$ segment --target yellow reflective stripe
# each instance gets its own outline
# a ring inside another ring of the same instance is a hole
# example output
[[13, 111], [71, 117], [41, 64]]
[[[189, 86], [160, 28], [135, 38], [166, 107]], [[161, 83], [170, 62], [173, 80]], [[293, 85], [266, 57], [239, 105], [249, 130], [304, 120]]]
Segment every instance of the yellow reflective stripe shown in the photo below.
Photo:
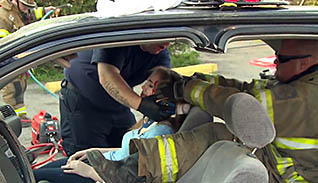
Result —
[[259, 89], [260, 88], [262, 87], [260, 86], [261, 84], [259, 80], [255, 80], [254, 83], [255, 81], [253, 91], [255, 98], [259, 101], [261, 101]]
[[280, 137], [275, 139], [274, 143], [276, 146], [277, 147], [283, 149], [299, 150], [306, 149], [317, 149], [318, 147], [318, 139], [302, 138], [282, 138]]
[[194, 104], [199, 105], [200, 105], [200, 107], [204, 110], [206, 110], [206, 106], [205, 108], [203, 100], [203, 95], [205, 91], [210, 84], [209, 84], [205, 82], [198, 82], [191, 92], [191, 100]]
[[[275, 158], [277, 163], [276, 167], [280, 175], [284, 175], [286, 173], [286, 169], [294, 165], [292, 158], [286, 157], [282, 157], [278, 152], [275, 146], [271, 144], [270, 143], [270, 147], [273, 154]], [[288, 183], [308, 183], [310, 182], [303, 180], [305, 179], [296, 172], [294, 172], [290, 175], [289, 175], [287, 179], [285, 179], [285, 182]]]
[[209, 75], [205, 75], [205, 80], [209, 82], [210, 83], [214, 83], [215, 82], [215, 78]]
[[286, 157], [281, 157], [281, 156], [278, 152], [274, 145], [270, 144], [271, 150], [275, 158], [277, 163], [276, 167], [278, 171], [280, 174], [281, 175], [285, 174], [287, 168], [291, 166], [293, 166], [293, 162], [292, 158]]
[[309, 182], [305, 180], [303, 180], [305, 179], [296, 172], [293, 172], [290, 178], [284, 180], [289, 183], [311, 183]]
[[159, 152], [161, 163], [162, 180], [163, 183], [168, 182], [168, 176], [166, 166], [166, 162], [165, 149], [163, 141], [161, 136], [158, 136], [154, 137], [158, 140], [158, 144]]
[[7, 36], [11, 33], [5, 29], [0, 29], [0, 38], [2, 38]]
[[15, 109], [16, 114], [19, 116], [23, 114], [27, 114], [26, 107], [25, 106], [17, 109]]
[[214, 76], [214, 83], [215, 85], [219, 85], [219, 76]]
[[40, 8], [34, 8], [35, 15], [37, 20], [41, 19], [43, 15], [43, 7], [38, 7]]
[[267, 111], [269, 116], [273, 123], [274, 123], [274, 114], [273, 107], [272, 98], [272, 94], [270, 90], [268, 89], [265, 90], [265, 91], [267, 107]]
[[158, 136], [154, 137], [158, 140], [159, 156], [160, 154], [161, 163], [162, 179], [162, 183], [175, 182], [176, 182], [177, 178], [178, 170], [178, 164], [177, 157], [176, 153], [175, 146], [173, 139], [171, 135], [169, 135], [162, 137], [163, 136]]
[[254, 95], [259, 102], [264, 106], [267, 111], [267, 112], [273, 123], [274, 123], [274, 116], [272, 100], [272, 95], [270, 90], [268, 89], [266, 89], [267, 80], [254, 80], [255, 84], [253, 89]]
[[219, 79], [218, 75], [205, 75], [205, 80], [209, 82], [210, 84], [214, 84], [218, 85], [219, 83]]

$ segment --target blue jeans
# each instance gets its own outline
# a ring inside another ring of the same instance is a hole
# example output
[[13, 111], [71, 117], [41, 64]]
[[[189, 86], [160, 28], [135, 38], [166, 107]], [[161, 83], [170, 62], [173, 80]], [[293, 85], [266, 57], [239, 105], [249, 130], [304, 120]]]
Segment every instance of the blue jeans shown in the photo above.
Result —
[[50, 163], [36, 170], [33, 170], [35, 177], [36, 182], [43, 180], [46, 180], [52, 183], [95, 183], [95, 181], [91, 179], [80, 176], [76, 174], [72, 174], [64, 173], [62, 168], [60, 168], [61, 166], [66, 164], [68, 158], [64, 158]]

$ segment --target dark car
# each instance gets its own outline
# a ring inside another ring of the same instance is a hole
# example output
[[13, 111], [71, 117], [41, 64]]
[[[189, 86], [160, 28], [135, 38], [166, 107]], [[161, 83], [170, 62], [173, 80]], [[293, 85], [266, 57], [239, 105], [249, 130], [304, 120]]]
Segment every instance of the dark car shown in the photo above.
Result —
[[[256, 3], [256, 5], [245, 3], [228, 4], [212, 3], [201, 1], [187, 1], [177, 7], [162, 12], [148, 11], [136, 14], [116, 17], [100, 17], [93, 13], [74, 15], [51, 19], [31, 24], [22, 28], [18, 31], [0, 40], [0, 88], [4, 87], [10, 81], [19, 75], [39, 65], [86, 50], [97, 48], [105, 48], [161, 42], [182, 42], [187, 44], [204, 55], [208, 52], [208, 61], [219, 64], [219, 72], [236, 77], [244, 69], [248, 77], [242, 76], [241, 79], [248, 79], [263, 69], [246, 64], [250, 59], [272, 55], [274, 51], [269, 48], [276, 50], [280, 40], [289, 38], [302, 39], [318, 39], [318, 8], [314, 7], [288, 6], [284, 1]], [[30, 165], [23, 150], [17, 138], [21, 132], [19, 121], [11, 107], [3, 104], [0, 108], [0, 119], [4, 122], [0, 122], [0, 142], [1, 146], [0, 157], [0, 182], [21, 182], [28, 183], [35, 182]], [[251, 67], [254, 73], [249, 75], [250, 70], [246, 67]], [[260, 52], [265, 46], [267, 51]], [[233, 64], [232, 60], [239, 64]]]

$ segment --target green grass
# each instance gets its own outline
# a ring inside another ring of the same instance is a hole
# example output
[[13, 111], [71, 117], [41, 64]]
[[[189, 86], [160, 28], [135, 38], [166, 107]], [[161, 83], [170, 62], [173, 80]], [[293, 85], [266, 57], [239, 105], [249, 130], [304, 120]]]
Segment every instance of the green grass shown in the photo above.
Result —
[[177, 67], [181, 67], [185, 66], [201, 64], [203, 62], [199, 60], [199, 58], [200, 54], [198, 52], [191, 50], [189, 46], [183, 43], [173, 43], [169, 46], [169, 50], [171, 58], [171, 64], [173, 68]]
[[[173, 43], [169, 48], [170, 53], [171, 57], [171, 64], [173, 68], [199, 64], [203, 63], [199, 59], [200, 54], [198, 52], [191, 50], [189, 46], [185, 44], [181, 43]], [[52, 62], [51, 62], [44, 64], [33, 69], [33, 75], [42, 83], [44, 83], [52, 81], [58, 81], [63, 79], [64, 77], [64, 71], [62, 67]], [[29, 82], [34, 82], [31, 78], [27, 78]]]
[[[52, 63], [46, 63], [46, 64], [39, 66], [33, 69], [33, 75], [42, 83], [44, 83], [52, 81], [58, 81], [63, 79], [64, 77], [64, 71], [63, 73], [64, 69], [56, 64]], [[28, 78], [28, 81], [33, 82], [35, 82], [30, 78]]]

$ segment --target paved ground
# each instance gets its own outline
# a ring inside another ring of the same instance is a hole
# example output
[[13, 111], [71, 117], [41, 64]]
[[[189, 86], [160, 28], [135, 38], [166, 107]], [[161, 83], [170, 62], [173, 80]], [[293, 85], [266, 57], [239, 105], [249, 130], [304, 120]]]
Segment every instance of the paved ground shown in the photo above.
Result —
[[[231, 44], [228, 50], [228, 54], [224, 57], [224, 55], [220, 54], [215, 54], [201, 53], [201, 58], [204, 62], [209, 63], [216, 63], [218, 66], [218, 72], [226, 76], [248, 81], [252, 78], [257, 78], [259, 73], [263, 68], [252, 66], [248, 63], [251, 59], [263, 57], [273, 55], [274, 52], [269, 48], [259, 41], [246, 41], [233, 44]], [[58, 100], [52, 96], [44, 92], [40, 87], [35, 84], [29, 84], [25, 97], [25, 101], [29, 116], [33, 116], [43, 109], [55, 116], [59, 117]], [[26, 147], [30, 146], [31, 138], [31, 127], [23, 128], [21, 136], [19, 138], [20, 142]], [[137, 120], [141, 117], [140, 113], [136, 112]], [[137, 91], [140, 91], [140, 88], [137, 88]], [[45, 157], [40, 158], [44, 159]]]

